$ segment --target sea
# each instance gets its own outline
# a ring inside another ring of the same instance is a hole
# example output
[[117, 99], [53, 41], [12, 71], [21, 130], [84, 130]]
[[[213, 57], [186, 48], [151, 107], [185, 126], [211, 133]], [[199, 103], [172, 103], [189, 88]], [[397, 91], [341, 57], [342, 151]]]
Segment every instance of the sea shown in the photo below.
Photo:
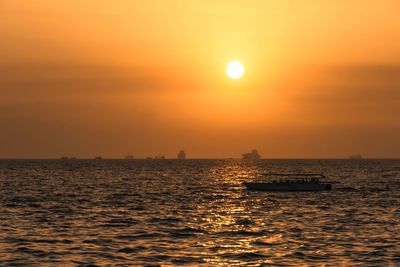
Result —
[[[0, 160], [0, 266], [232, 266], [400, 266], [400, 160], [276, 160], [268, 159], [252, 162], [231, 159], [227, 160], [113, 160], [109, 159], [87, 160]], [[324, 181], [332, 183], [332, 191], [310, 192], [263, 192], [246, 190], [242, 183], [259, 179], [262, 174], [268, 172], [308, 172], [325, 174]]]

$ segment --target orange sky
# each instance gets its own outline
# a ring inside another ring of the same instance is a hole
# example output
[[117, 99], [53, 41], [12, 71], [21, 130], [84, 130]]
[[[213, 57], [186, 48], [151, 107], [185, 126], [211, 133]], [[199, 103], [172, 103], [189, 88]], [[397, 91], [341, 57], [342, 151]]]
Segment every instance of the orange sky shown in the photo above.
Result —
[[[185, 149], [189, 157], [239, 157], [241, 153], [256, 147], [265, 158], [320, 157], [343, 157], [359, 152], [368, 157], [400, 157], [400, 28], [400, 1], [302, 1], [298, 0], [268, 1], [210, 1], [165, 0], [153, 1], [72, 0], [68, 1], [34, 0], [0, 0], [0, 158], [82, 156], [122, 157], [127, 154], [143, 157], [159, 154], [174, 157], [179, 149]], [[246, 72], [240, 80], [230, 80], [225, 73], [226, 63], [236, 58], [244, 64]]]

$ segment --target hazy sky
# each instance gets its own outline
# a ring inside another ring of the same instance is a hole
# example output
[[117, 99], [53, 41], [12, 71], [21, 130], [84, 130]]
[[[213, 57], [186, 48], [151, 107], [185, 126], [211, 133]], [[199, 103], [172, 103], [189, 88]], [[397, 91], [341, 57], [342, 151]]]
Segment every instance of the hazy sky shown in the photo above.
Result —
[[[306, 157], [345, 157], [359, 152], [367, 157], [400, 157], [400, 1], [353, 0], [323, 1], [286, 0], [275, 1], [261, 0], [257, 1], [207, 0], [199, 1], [177, 0], [142, 1], [80, 0], [59, 1], [47, 0], [0, 0], [0, 158], [82, 156], [120, 157], [130, 154], [140, 157], [162, 154], [174, 158], [179, 149], [185, 149], [189, 157], [236, 157], [256, 147], [265, 158]], [[241, 60], [245, 67], [245, 74], [240, 80], [230, 80], [225, 73], [226, 64], [233, 59]]]

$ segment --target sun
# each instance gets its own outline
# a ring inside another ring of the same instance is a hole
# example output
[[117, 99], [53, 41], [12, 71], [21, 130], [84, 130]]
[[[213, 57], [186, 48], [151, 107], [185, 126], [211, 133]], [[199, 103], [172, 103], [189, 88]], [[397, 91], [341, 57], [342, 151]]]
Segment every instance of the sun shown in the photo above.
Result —
[[234, 79], [238, 79], [242, 77], [244, 73], [244, 67], [242, 63], [239, 61], [236, 60], [229, 62], [226, 68], [226, 72], [229, 78]]

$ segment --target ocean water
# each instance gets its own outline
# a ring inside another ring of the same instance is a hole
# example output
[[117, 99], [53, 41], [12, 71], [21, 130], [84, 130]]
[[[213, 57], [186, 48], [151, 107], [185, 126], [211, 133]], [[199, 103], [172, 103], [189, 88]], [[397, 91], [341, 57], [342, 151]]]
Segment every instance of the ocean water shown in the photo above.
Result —
[[[236, 160], [0, 160], [0, 265], [27, 266], [269, 266], [323, 265], [328, 266], [400, 266], [400, 160], [264, 160], [254, 163], [248, 163]], [[261, 173], [270, 171], [281, 172], [323, 172], [333, 184], [333, 191], [317, 192], [258, 192], [245, 190], [241, 182], [252, 180]]]

